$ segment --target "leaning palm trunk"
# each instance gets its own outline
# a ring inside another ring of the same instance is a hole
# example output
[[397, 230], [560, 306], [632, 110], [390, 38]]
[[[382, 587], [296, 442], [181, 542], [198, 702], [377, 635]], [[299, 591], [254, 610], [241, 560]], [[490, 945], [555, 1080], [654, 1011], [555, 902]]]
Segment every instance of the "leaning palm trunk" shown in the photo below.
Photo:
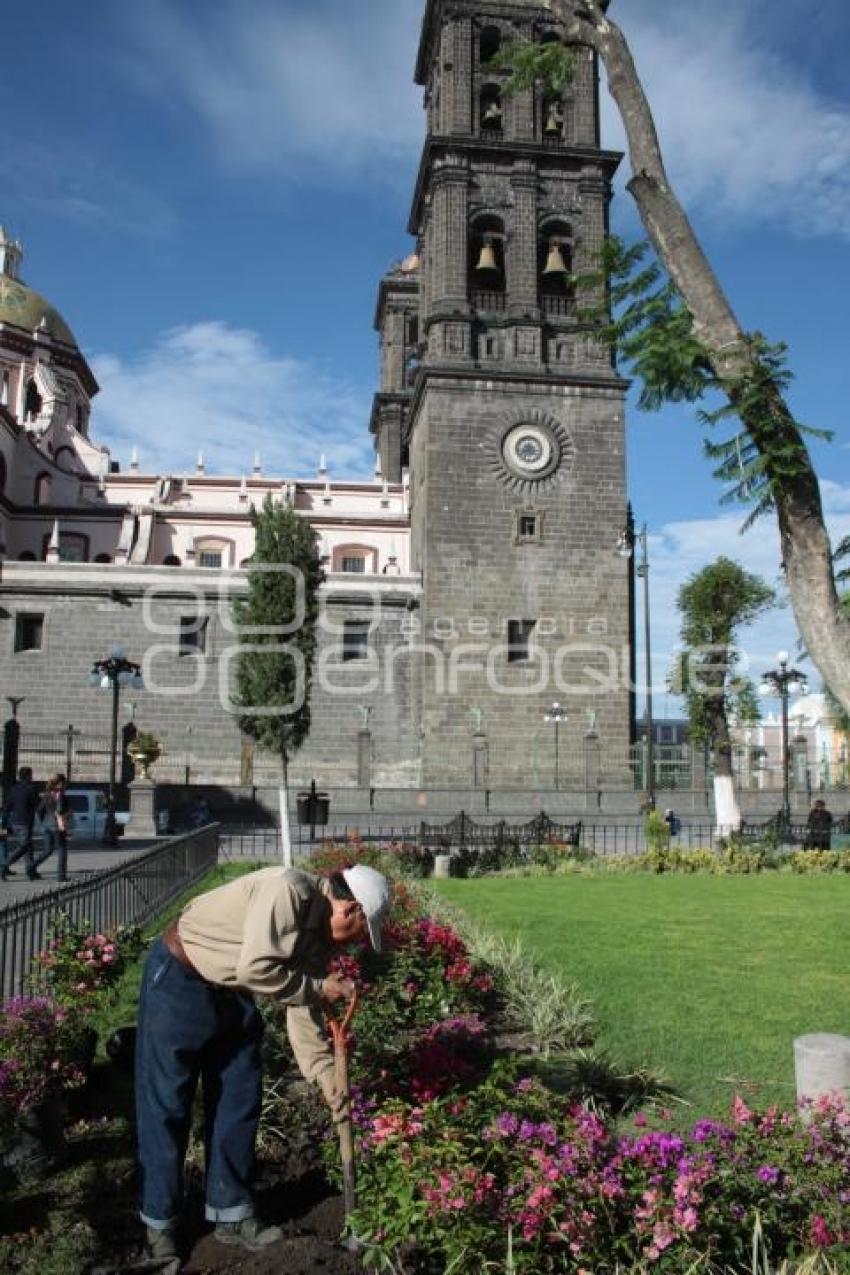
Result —
[[[609, 89], [624, 124], [632, 175], [628, 185], [645, 229], [692, 317], [694, 334], [703, 347], [716, 376], [729, 386], [740, 385], [759, 371], [753, 345], [739, 324], [668, 179], [652, 114], [623, 32], [606, 16], [601, 0], [543, 0], [563, 25], [566, 41], [593, 47], [606, 68]], [[743, 403], [738, 416], [764, 462], [779, 525], [783, 565], [795, 617], [806, 648], [827, 684], [846, 709], [850, 710], [850, 621], [841, 612], [835, 585], [830, 544], [824, 521], [818, 482], [805, 443], [778, 386], [772, 386], [761, 398], [756, 412]], [[729, 399], [735, 407], [736, 393], [732, 387]], [[774, 463], [780, 451], [783, 457], [781, 466]]]

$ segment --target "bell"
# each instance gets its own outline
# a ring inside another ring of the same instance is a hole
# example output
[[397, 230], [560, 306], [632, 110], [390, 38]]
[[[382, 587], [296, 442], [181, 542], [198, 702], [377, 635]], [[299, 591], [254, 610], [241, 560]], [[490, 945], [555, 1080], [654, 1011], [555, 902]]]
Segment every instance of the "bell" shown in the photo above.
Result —
[[562, 126], [562, 112], [557, 104], [551, 103], [548, 108], [546, 119], [544, 126], [544, 134], [551, 136], [560, 134]]
[[562, 254], [560, 245], [554, 240], [550, 244], [546, 264], [543, 270], [543, 275], [552, 275], [557, 274], [566, 275], [568, 271]]
[[478, 271], [498, 272], [498, 267], [491, 239], [485, 239], [482, 246], [476, 269]]
[[491, 101], [485, 109], [483, 116], [483, 123], [486, 125], [501, 125], [502, 119], [502, 111], [497, 101]]

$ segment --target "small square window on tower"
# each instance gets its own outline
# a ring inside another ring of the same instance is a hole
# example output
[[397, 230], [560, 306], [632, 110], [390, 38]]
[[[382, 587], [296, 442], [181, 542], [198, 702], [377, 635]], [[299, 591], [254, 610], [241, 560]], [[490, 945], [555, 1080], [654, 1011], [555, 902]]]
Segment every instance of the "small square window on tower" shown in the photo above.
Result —
[[512, 619], [508, 621], [507, 630], [507, 658], [509, 663], [529, 662], [530, 656], [530, 643], [536, 621]]
[[519, 544], [540, 543], [542, 539], [543, 521], [543, 513], [534, 509], [521, 509], [516, 511], [515, 543]]

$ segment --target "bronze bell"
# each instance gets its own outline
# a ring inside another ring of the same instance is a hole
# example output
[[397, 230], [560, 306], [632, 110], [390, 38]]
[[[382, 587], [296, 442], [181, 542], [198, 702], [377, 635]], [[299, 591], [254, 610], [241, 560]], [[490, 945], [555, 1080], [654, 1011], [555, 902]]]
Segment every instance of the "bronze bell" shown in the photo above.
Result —
[[561, 134], [563, 119], [563, 114], [561, 109], [557, 103], [550, 103], [548, 107], [544, 128], [544, 134], [551, 136]]
[[481, 250], [478, 262], [476, 266], [477, 271], [497, 272], [499, 268], [497, 263], [492, 240], [485, 237]]
[[551, 241], [549, 247], [548, 255], [546, 264], [543, 270], [543, 275], [551, 275], [558, 274], [565, 275], [569, 273], [562, 253], [560, 244], [556, 241]]

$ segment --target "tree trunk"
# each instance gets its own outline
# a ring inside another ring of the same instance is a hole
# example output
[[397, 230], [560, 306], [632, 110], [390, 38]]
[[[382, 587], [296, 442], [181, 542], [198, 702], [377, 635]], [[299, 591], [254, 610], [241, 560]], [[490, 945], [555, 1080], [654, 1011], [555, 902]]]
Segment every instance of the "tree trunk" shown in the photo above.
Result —
[[[716, 375], [727, 382], [752, 369], [752, 351], [679, 201], [668, 180], [651, 111], [627, 43], [620, 29], [607, 18], [598, 0], [544, 0], [563, 24], [567, 41], [585, 44], [596, 50], [606, 68], [609, 89], [624, 123], [632, 175], [628, 187], [637, 205], [644, 228], [693, 318], [694, 332], [707, 351]], [[804, 443], [787, 405], [777, 388], [769, 419], [761, 413], [755, 420], [742, 413], [741, 420], [762, 456], [770, 456], [778, 440], [791, 444], [797, 456], [793, 475], [776, 476], [773, 485], [785, 574], [793, 609], [805, 646], [825, 681], [844, 707], [850, 710], [850, 622], [841, 612], [834, 581], [831, 548], [824, 521], [817, 478]]]
[[741, 815], [736, 793], [732, 762], [732, 748], [724, 693], [721, 685], [716, 696], [711, 698], [708, 713], [715, 760], [713, 782], [716, 832], [718, 836], [727, 836], [741, 827]]
[[293, 864], [293, 858], [289, 819], [288, 792], [288, 754], [284, 748], [281, 752], [282, 781], [279, 790], [279, 806], [282, 859], [285, 868], [291, 868]]

